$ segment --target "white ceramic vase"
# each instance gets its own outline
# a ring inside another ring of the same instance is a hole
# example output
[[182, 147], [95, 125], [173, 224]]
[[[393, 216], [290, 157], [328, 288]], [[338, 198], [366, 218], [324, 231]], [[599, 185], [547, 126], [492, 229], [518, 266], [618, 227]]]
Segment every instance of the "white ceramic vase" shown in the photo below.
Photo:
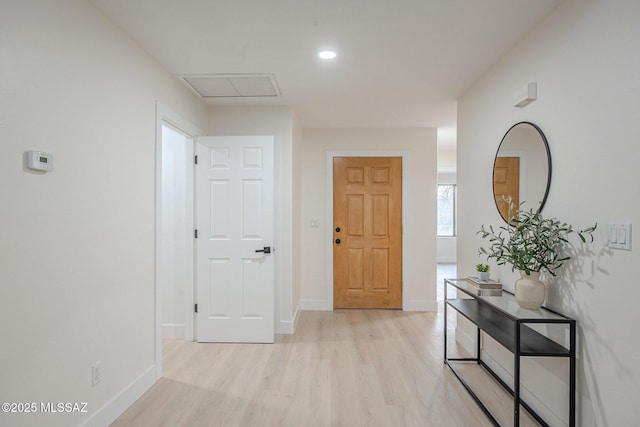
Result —
[[534, 310], [539, 309], [542, 305], [545, 299], [545, 295], [546, 291], [544, 283], [539, 280], [540, 272], [531, 272], [528, 276], [525, 271], [520, 271], [521, 276], [522, 277], [515, 282], [515, 299], [522, 308]]
[[490, 278], [490, 273], [488, 272], [478, 272], [478, 276], [481, 281], [488, 281]]

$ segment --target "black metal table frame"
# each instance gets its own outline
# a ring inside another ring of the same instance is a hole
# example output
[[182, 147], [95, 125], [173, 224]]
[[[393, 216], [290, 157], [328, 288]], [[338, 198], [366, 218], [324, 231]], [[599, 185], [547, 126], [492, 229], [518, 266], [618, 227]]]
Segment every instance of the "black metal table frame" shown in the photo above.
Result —
[[[576, 360], [575, 355], [576, 333], [576, 321], [547, 308], [541, 308], [564, 318], [562, 319], [553, 319], [517, 318], [486, 301], [480, 300], [482, 304], [486, 304], [496, 311], [513, 320], [515, 325], [514, 330], [514, 349], [507, 349], [514, 354], [514, 385], [513, 389], [500, 378], [482, 359], [481, 342], [481, 335], [483, 331], [490, 336], [494, 336], [482, 328], [464, 312], [452, 305], [447, 295], [447, 286], [453, 286], [456, 290], [461, 291], [477, 300], [475, 295], [445, 279], [444, 288], [444, 362], [450, 369], [495, 426], [500, 427], [499, 423], [465, 380], [462, 376], [450, 362], [475, 362], [481, 366], [504, 388], [513, 396], [514, 404], [514, 427], [519, 427], [520, 419], [520, 404], [543, 426], [548, 427], [548, 424], [520, 397], [520, 360], [521, 356], [569, 357], [569, 427], [576, 427], [576, 398], [575, 394]], [[522, 326], [529, 323], [556, 324], [568, 324], [570, 333], [569, 338], [569, 347], [566, 352], [527, 352], [522, 350]], [[447, 356], [447, 332], [448, 312], [447, 307], [451, 306], [457, 313], [461, 314], [477, 327], [476, 346], [476, 356], [467, 358], [451, 358]]]

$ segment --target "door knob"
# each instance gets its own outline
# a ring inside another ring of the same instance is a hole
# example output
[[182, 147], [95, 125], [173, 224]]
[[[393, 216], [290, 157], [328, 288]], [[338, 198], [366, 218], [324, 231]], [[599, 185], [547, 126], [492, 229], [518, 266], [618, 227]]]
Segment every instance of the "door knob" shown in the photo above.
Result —
[[339, 233], [341, 231], [340, 227], [338, 227], [334, 230]]
[[256, 253], [261, 253], [270, 254], [271, 252], [271, 248], [270, 246], [266, 246], [262, 248], [264, 249], [255, 250]]
[[341, 240], [340, 239], [336, 239], [335, 242], [336, 244], [340, 244], [341, 242]]

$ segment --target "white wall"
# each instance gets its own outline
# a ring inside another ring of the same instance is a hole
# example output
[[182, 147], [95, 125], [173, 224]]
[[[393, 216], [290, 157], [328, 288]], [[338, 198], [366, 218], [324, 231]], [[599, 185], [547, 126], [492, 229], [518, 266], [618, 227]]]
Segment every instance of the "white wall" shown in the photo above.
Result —
[[[0, 414], [0, 424], [16, 426], [74, 426], [94, 416], [95, 425], [104, 425], [155, 380], [154, 353], [155, 318], [154, 253], [156, 103], [157, 99], [201, 126], [206, 124], [206, 107], [84, 0], [40, 1], [3, 2], [0, 23], [0, 320], [2, 327], [2, 350], [0, 354], [0, 393], [4, 402], [87, 402], [88, 413], [64, 414]], [[23, 153], [32, 148], [53, 153], [55, 171], [45, 174], [33, 173], [23, 169]], [[91, 387], [91, 365], [102, 361], [102, 381], [97, 387]]]
[[[403, 286], [403, 309], [408, 310], [435, 310], [436, 304], [436, 129], [304, 129], [301, 159], [302, 198], [301, 213], [301, 268], [303, 272], [302, 293], [302, 308], [307, 309], [331, 309], [333, 305], [327, 268], [328, 257], [331, 256], [327, 243], [332, 241], [332, 218], [327, 216], [327, 152], [336, 151], [402, 151], [408, 153], [403, 172], [404, 181], [403, 196], [404, 219]], [[311, 219], [319, 221], [319, 228], [310, 228]]]
[[[548, 138], [552, 157], [553, 175], [549, 197], [543, 212], [582, 227], [598, 222], [599, 227], [595, 243], [564, 267], [562, 276], [548, 286], [547, 304], [578, 320], [578, 426], [635, 426], [640, 415], [637, 397], [640, 393], [640, 347], [635, 329], [640, 320], [637, 303], [640, 299], [640, 289], [633, 280], [640, 258], [637, 247], [630, 251], [613, 251], [606, 248], [607, 224], [614, 221], [626, 221], [640, 225], [640, 200], [636, 195], [640, 176], [637, 122], [640, 110], [635, 94], [640, 93], [640, 56], [636, 54], [640, 32], [637, 19], [640, 14], [640, 3], [622, 0], [604, 2], [567, 0], [542, 24], [471, 88], [458, 102], [458, 169], [459, 208], [458, 270], [461, 276], [470, 275], [478, 261], [477, 248], [483, 243], [476, 233], [481, 224], [501, 224], [492, 196], [491, 171], [496, 148], [505, 131], [516, 122], [526, 120], [538, 124]], [[531, 376], [526, 385], [554, 412], [565, 419], [564, 369], [558, 361], [541, 360], [525, 366]], [[538, 82], [538, 100], [523, 109], [512, 108], [514, 91], [530, 82]], [[509, 269], [494, 267], [493, 273], [510, 288], [517, 277]], [[505, 353], [494, 350], [491, 355], [499, 361]]]
[[437, 164], [438, 172], [443, 173], [454, 173], [455, 175], [457, 164], [457, 150], [450, 148], [440, 148], [440, 146], [437, 150]]
[[276, 247], [275, 292], [275, 301], [276, 333], [293, 333], [297, 314], [298, 301], [293, 298], [299, 298], [299, 287], [293, 281], [293, 266], [296, 262], [296, 255], [292, 252], [294, 235], [293, 192], [293, 168], [292, 161], [294, 140], [293, 133], [299, 134], [299, 127], [290, 107], [218, 107], [210, 109], [209, 120], [209, 135], [273, 135], [275, 139], [275, 196], [277, 201], [275, 207], [276, 229], [274, 246]]

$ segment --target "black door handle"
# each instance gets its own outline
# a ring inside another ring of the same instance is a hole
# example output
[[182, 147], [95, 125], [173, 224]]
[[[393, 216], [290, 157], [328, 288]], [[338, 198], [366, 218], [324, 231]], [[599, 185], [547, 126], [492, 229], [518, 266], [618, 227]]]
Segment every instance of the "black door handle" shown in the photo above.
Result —
[[335, 242], [336, 244], [340, 244], [341, 242], [341, 240], [340, 239], [336, 239]]
[[270, 254], [271, 252], [271, 247], [267, 246], [263, 247], [265, 248], [259, 250], [255, 250], [256, 253], [261, 253]]

